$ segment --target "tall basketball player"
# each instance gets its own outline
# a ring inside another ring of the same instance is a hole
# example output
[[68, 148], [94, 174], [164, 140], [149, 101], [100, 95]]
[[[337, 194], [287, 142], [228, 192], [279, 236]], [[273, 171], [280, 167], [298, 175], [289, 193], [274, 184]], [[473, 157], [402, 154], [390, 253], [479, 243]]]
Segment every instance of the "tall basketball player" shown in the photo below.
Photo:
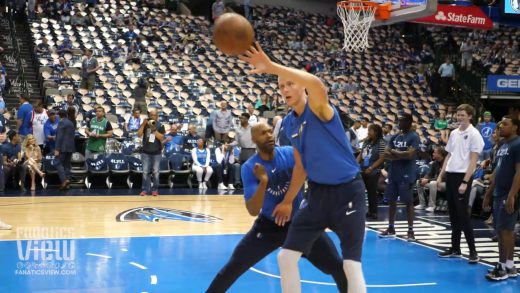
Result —
[[[212, 282], [207, 292], [216, 293], [225, 292], [242, 274], [259, 261], [282, 245], [286, 238], [289, 225], [279, 226], [275, 223], [272, 212], [276, 205], [282, 201], [289, 186], [295, 162], [291, 147], [275, 147], [275, 139], [272, 128], [264, 123], [258, 123], [252, 129], [252, 139], [258, 148], [258, 152], [245, 162], [242, 168], [242, 175], [244, 186], [244, 193], [246, 208], [251, 215], [258, 216], [253, 226], [236, 247], [228, 263], [221, 269]], [[331, 240], [326, 234], [322, 233], [315, 242], [306, 258], [326, 274], [331, 274], [335, 280], [340, 292], [347, 292], [347, 280], [343, 272], [341, 260]], [[300, 205], [302, 198], [301, 188], [292, 202], [293, 209], [293, 215]]]
[[281, 275], [282, 291], [287, 292], [301, 292], [301, 286], [298, 265], [298, 261], [302, 254], [309, 252], [313, 244], [328, 227], [340, 237], [343, 259], [343, 269], [349, 284], [348, 293], [362, 293], [367, 291], [361, 265], [361, 255], [365, 232], [365, 187], [360, 175], [360, 170], [347, 138], [338, 113], [329, 103], [326, 87], [318, 77], [303, 71], [291, 68], [272, 62], [257, 43], [240, 58], [254, 67], [250, 74], [259, 74], [263, 73], [277, 75], [280, 91], [291, 111], [284, 120], [285, 131], [292, 143], [295, 161], [291, 184], [282, 202], [277, 205], [273, 212], [277, 224], [284, 226], [291, 216], [293, 201], [307, 177], [309, 181], [308, 203], [297, 212], [289, 228], [289, 232], [278, 258]]

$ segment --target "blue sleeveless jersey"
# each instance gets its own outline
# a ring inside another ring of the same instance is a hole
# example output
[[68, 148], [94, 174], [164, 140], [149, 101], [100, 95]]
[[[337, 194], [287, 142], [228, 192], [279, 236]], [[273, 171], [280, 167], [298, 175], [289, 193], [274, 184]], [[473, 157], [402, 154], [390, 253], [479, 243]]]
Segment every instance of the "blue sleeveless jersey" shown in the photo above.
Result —
[[310, 181], [322, 184], [335, 185], [352, 181], [360, 171], [359, 166], [355, 158], [338, 113], [333, 105], [334, 115], [330, 121], [326, 122], [322, 122], [311, 110], [307, 104], [302, 115], [298, 116], [293, 110], [284, 118], [284, 123], [286, 134], [291, 141], [292, 146], [296, 148], [300, 154], [304, 168]]

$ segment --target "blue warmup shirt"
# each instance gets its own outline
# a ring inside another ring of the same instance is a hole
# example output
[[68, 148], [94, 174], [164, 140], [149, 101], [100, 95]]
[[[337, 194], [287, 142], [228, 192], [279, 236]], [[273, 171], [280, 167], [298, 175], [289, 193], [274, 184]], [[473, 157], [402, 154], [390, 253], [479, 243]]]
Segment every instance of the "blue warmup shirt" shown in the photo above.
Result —
[[23, 103], [25, 104], [22, 104], [17, 113], [17, 119], [23, 120], [22, 121], [22, 123], [20, 127], [19, 134], [24, 136], [30, 134], [32, 134], [32, 122], [31, 124], [32, 117], [32, 113], [33, 109], [32, 105], [28, 103]]
[[205, 149], [201, 150], [197, 148], [196, 152], [197, 156], [197, 160], [199, 163], [200, 164], [204, 166], [206, 164], [207, 154], [207, 149]]
[[514, 139], [509, 141], [504, 142], [498, 150], [496, 155], [497, 159], [496, 171], [494, 196], [499, 198], [508, 196], [516, 172], [515, 167], [516, 164], [520, 163], [520, 136], [518, 136]]
[[[411, 183], [415, 182], [416, 178], [416, 158], [409, 160], [395, 160], [391, 162], [389, 174], [389, 179], [394, 182], [406, 182]], [[400, 133], [395, 135], [390, 139], [389, 146], [392, 149], [399, 151], [407, 151], [409, 147], [413, 147], [417, 152], [419, 149], [420, 139], [416, 132], [411, 131], [403, 135]]]
[[172, 140], [166, 142], [165, 145], [165, 150], [168, 152], [176, 149], [182, 147], [183, 142], [183, 138], [182, 136], [177, 134], [175, 136], [170, 133], [169, 133], [165, 135], [165, 139], [169, 137], [172, 137]]
[[478, 125], [478, 128], [481, 135], [483, 139], [485, 144], [483, 150], [488, 150], [492, 149], [493, 145], [493, 144], [490, 139], [491, 139], [493, 133], [496, 128], [496, 123], [494, 122], [483, 122]]
[[304, 168], [310, 181], [321, 184], [336, 185], [352, 181], [360, 171], [359, 166], [355, 158], [338, 113], [333, 105], [334, 115], [330, 121], [326, 122], [322, 122], [311, 110], [307, 104], [304, 111], [300, 117], [292, 110], [284, 119], [283, 124], [285, 128], [285, 133], [291, 141], [292, 146], [296, 148], [300, 154]]
[[[244, 188], [244, 197], [246, 201], [253, 197], [257, 189], [259, 182], [253, 172], [255, 164], [258, 163], [264, 166], [269, 178], [263, 205], [260, 214], [274, 222], [276, 220], [271, 216], [274, 209], [283, 199], [289, 187], [295, 162], [292, 147], [284, 146], [286, 147], [276, 147], [274, 159], [270, 161], [263, 161], [258, 154], [255, 154], [244, 163], [241, 170], [241, 174]], [[301, 189], [293, 202], [293, 206], [291, 220], [298, 209], [303, 198]]]

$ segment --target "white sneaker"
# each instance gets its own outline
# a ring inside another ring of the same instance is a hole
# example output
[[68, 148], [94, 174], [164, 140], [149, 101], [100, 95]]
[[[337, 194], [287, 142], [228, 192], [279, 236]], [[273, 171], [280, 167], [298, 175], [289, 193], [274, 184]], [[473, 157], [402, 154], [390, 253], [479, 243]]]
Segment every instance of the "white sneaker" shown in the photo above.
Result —
[[206, 186], [206, 182], [203, 182], [202, 184], [203, 188], [202, 186], [203, 189], [208, 189], [207, 184]]
[[424, 210], [425, 208], [426, 207], [420, 204], [414, 207], [416, 208], [414, 209], [419, 210]]
[[425, 210], [428, 212], [434, 212], [435, 211], [435, 207], [427, 207]]
[[199, 181], [198, 189], [204, 189], [204, 183], [200, 182]]
[[5, 223], [1, 221], [0, 222], [0, 230], [11, 230], [12, 228], [12, 226]]
[[220, 190], [224, 190], [229, 189], [222, 183], [221, 182], [218, 186], [219, 191]]
[[235, 186], [234, 188], [233, 184], [228, 184], [228, 189], [231, 190], [235, 190]]

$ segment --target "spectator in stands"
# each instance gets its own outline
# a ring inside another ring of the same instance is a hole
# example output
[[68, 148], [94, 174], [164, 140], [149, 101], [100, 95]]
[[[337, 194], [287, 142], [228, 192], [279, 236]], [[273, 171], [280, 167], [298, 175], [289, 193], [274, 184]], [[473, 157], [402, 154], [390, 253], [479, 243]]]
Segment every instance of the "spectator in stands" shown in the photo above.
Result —
[[183, 147], [185, 151], [189, 153], [193, 149], [197, 147], [198, 143], [197, 143], [200, 138], [201, 138], [197, 133], [196, 126], [192, 124], [188, 126], [188, 133], [183, 139]]
[[385, 191], [385, 196], [389, 202], [389, 228], [378, 236], [383, 237], [395, 237], [395, 230], [394, 226], [396, 210], [396, 203], [398, 198], [407, 205], [407, 216], [408, 224], [407, 241], [415, 241], [413, 226], [414, 216], [413, 193], [413, 189], [416, 179], [416, 153], [419, 148], [420, 140], [419, 136], [411, 129], [413, 122], [412, 114], [403, 114], [399, 121], [399, 133], [393, 136], [386, 148], [385, 155], [385, 159], [390, 160], [391, 164], [388, 173], [388, 185]]
[[[434, 212], [436, 207], [437, 193], [438, 191], [443, 192], [446, 190], [446, 185], [445, 181], [439, 184], [436, 180], [442, 168], [447, 153], [443, 147], [435, 147], [433, 153], [433, 161], [429, 164], [430, 166], [429, 173], [424, 177], [418, 180], [417, 185], [417, 191], [419, 199], [419, 205], [415, 206], [415, 210], [421, 210], [426, 209], [427, 212]], [[429, 204], [426, 206], [425, 192], [427, 188], [429, 191]]]
[[96, 19], [92, 13], [92, 11], [88, 10], [85, 18], [85, 22], [86, 26], [96, 26], [97, 24]]
[[111, 18], [115, 26], [119, 27], [123, 27], [125, 24], [124, 20], [124, 16], [122, 15], [118, 9], [117, 8]]
[[368, 135], [368, 118], [364, 117], [360, 119], [360, 126], [356, 131], [356, 133], [357, 139], [359, 143], [359, 147], [361, 147], [365, 140], [367, 139]]
[[470, 253], [469, 258], [469, 263], [477, 263], [479, 259], [475, 246], [475, 242], [473, 232], [470, 216], [468, 213], [468, 205], [470, 188], [472, 184], [472, 178], [477, 162], [478, 157], [484, 146], [484, 142], [478, 131], [470, 123], [475, 111], [473, 107], [467, 104], [461, 104], [457, 109], [457, 118], [460, 124], [459, 128], [454, 130], [450, 136], [446, 149], [449, 153], [437, 180], [438, 183], [443, 182], [443, 177], [446, 173], [446, 189], [450, 222], [452, 228], [451, 247], [440, 253], [438, 257], [456, 257], [461, 255], [460, 244], [461, 233], [463, 230]]
[[260, 112], [260, 116], [262, 116], [265, 111], [269, 111], [271, 110], [271, 106], [268, 99], [267, 95], [262, 95], [260, 99], [256, 102], [255, 108]]
[[358, 149], [359, 149], [360, 142], [359, 142], [357, 134], [357, 130], [361, 127], [361, 123], [359, 120], [355, 120], [350, 128], [346, 131], [346, 135], [350, 142], [355, 154]]
[[60, 78], [66, 78], [70, 76], [69, 69], [68, 65], [65, 63], [65, 59], [62, 57], [59, 58], [59, 63], [54, 65], [53, 67], [53, 71], [55, 75], [56, 74], [60, 76]]
[[248, 124], [252, 126], [253, 126], [258, 123], [258, 117], [253, 113], [255, 113], [255, 109], [253, 105], [249, 105], [248, 108], [248, 113], [250, 116], [249, 121], [248, 119]]
[[66, 101], [62, 108], [65, 110], [73, 109], [74, 113], [74, 121], [75, 119], [75, 118], [79, 112], [78, 109], [79, 107], [80, 106], [75, 103], [74, 95], [72, 94], [68, 94], [66, 98]]
[[441, 135], [441, 140], [443, 144], [447, 144], [449, 136], [448, 121], [446, 120], [446, 116], [445, 112], [440, 112], [439, 118], [436, 119], [434, 125], [434, 129], [439, 131]]
[[42, 38], [42, 42], [39, 44], [35, 46], [34, 50], [36, 54], [42, 54], [40, 55], [50, 54], [50, 47], [46, 38]]
[[20, 107], [17, 113], [17, 131], [20, 136], [20, 140], [24, 140], [26, 135], [32, 134], [32, 124], [31, 126], [33, 108], [29, 101], [29, 99], [23, 96], [19, 96]]
[[172, 123], [171, 122], [169, 131], [164, 137], [163, 143], [164, 145], [164, 150], [166, 154], [170, 154], [174, 152], [178, 152], [182, 146], [183, 144], [183, 138], [182, 136], [178, 134], [178, 129], [176, 124]]
[[457, 115], [455, 110], [452, 105], [448, 106], [447, 111], [446, 118], [448, 122], [448, 129], [451, 131], [459, 127], [459, 123], [457, 120]]
[[[207, 189], [207, 183], [213, 173], [213, 169], [210, 165], [210, 150], [206, 146], [206, 141], [201, 138], [197, 142], [197, 147], [192, 149], [191, 152], [193, 162], [192, 169], [196, 174], [199, 185], [199, 189]], [[204, 173], [206, 175], [203, 177]]]
[[386, 123], [383, 128], [383, 139], [385, 140], [386, 144], [388, 144], [390, 140], [393, 135], [392, 132], [393, 128], [392, 124], [388, 123]]
[[96, 58], [92, 56], [93, 52], [90, 48], [85, 50], [85, 55], [82, 62], [82, 75], [81, 88], [86, 89], [90, 91], [94, 88], [96, 80], [96, 73], [100, 68], [99, 64]]
[[477, 162], [476, 168], [473, 176], [473, 180], [470, 191], [469, 195], [468, 208], [468, 214], [471, 215], [472, 213], [472, 208], [475, 200], [478, 196], [481, 200], [485, 194], [485, 190], [487, 187], [485, 180], [485, 176], [486, 174], [485, 169], [490, 161], [487, 160], [482, 162]]
[[274, 117], [273, 116], [272, 124], [273, 130], [274, 128], [273, 135], [275, 138], [275, 142], [276, 146], [290, 146], [291, 144], [289, 138], [288, 138], [284, 129], [283, 122], [283, 117], [285, 116], [278, 115]]
[[59, 123], [59, 119], [56, 114], [56, 111], [52, 109], [48, 111], [48, 119], [45, 123], [44, 127], [45, 143], [45, 147], [44, 154], [51, 153], [53, 153], [55, 148], [56, 136], [57, 131]]
[[228, 105], [227, 101], [223, 100], [220, 104], [220, 110], [217, 110], [213, 121], [213, 126], [215, 141], [219, 142], [223, 142], [228, 136], [229, 131], [231, 131], [232, 127], [232, 113], [227, 109]]
[[31, 120], [33, 132], [33, 136], [36, 141], [37, 145], [43, 150], [45, 142], [44, 126], [48, 119], [47, 110], [43, 107], [43, 103], [39, 99], [34, 105], [34, 109], [32, 115], [32, 120]]
[[472, 63], [474, 48], [475, 49], [473, 45], [471, 40], [469, 38], [462, 42], [460, 49], [461, 57], [461, 67], [466, 69], [470, 71]]
[[213, 2], [212, 9], [212, 17], [213, 21], [216, 21], [224, 12], [225, 14], [226, 7], [223, 0], [216, 0], [214, 4]]
[[358, 90], [358, 86], [356, 82], [355, 81], [353, 76], [350, 76], [348, 79], [347, 83], [344, 84], [342, 90], [345, 92], [357, 92]]
[[35, 20], [36, 18], [36, 10], [35, 12], [36, 4], [36, 0], [28, 0], [27, 3], [28, 16], [29, 20]]
[[114, 63], [118, 64], [126, 62], [128, 53], [128, 49], [124, 43], [122, 42], [118, 42], [117, 45], [112, 52], [112, 58], [114, 61]]
[[96, 157], [97, 155], [105, 152], [106, 142], [107, 138], [111, 138], [113, 134], [112, 131], [113, 129], [111, 123], [106, 119], [105, 115], [105, 111], [103, 107], [99, 106], [96, 109], [96, 117], [90, 120], [88, 127], [84, 130], [88, 138], [85, 152], [85, 156], [87, 159]]
[[75, 128], [73, 123], [68, 117], [67, 111], [63, 110], [59, 110], [59, 120], [58, 128], [56, 134], [56, 140], [54, 154], [58, 160], [58, 164], [56, 166], [61, 183], [60, 190], [65, 190], [70, 188], [71, 172], [71, 161], [72, 155], [75, 150], [75, 144], [74, 140], [75, 134]]
[[0, 97], [4, 93], [6, 85], [7, 73], [5, 68], [0, 61]]
[[492, 121], [492, 116], [491, 112], [487, 111], [483, 113], [483, 122], [479, 123], [477, 127], [484, 141], [484, 146], [483, 150], [480, 154], [479, 161], [483, 161], [487, 160], [491, 158], [491, 154], [493, 150], [493, 144], [491, 141], [491, 137], [496, 128], [496, 123]]
[[187, 131], [189, 128], [189, 119], [187, 119], [183, 113], [179, 113], [178, 117], [177, 118], [177, 126], [178, 130], [183, 131]]
[[[9, 142], [4, 142], [2, 147], [4, 178], [4, 183], [13, 183], [13, 187], [16, 188], [18, 187], [19, 183], [21, 168], [22, 156], [22, 152], [20, 136], [15, 132], [13, 131], [8, 134]], [[21, 191], [25, 191], [23, 184], [20, 187]]]
[[248, 122], [250, 117], [248, 113], [242, 113], [240, 117], [240, 127], [236, 131], [235, 141], [230, 146], [239, 146], [241, 149], [239, 160], [239, 163], [242, 164], [246, 162], [250, 157], [256, 153], [256, 145], [252, 142], [251, 131], [252, 126]]
[[193, 53], [197, 55], [202, 55], [206, 54], [206, 50], [202, 42], [199, 39], [196, 44], [194, 48], [193, 49]]
[[130, 117], [128, 121], [124, 126], [124, 130], [128, 133], [128, 137], [134, 137], [141, 126], [141, 117], [140, 119], [141, 111], [138, 109], [134, 109], [133, 112], [133, 116]]
[[45, 177], [45, 173], [41, 169], [41, 163], [42, 157], [41, 148], [37, 144], [36, 138], [32, 135], [28, 135], [23, 143], [22, 149], [24, 160], [20, 174], [20, 183], [24, 190], [25, 179], [27, 171], [28, 171], [31, 177], [31, 191], [34, 191], [36, 187], [35, 183], [36, 175], [37, 174], [41, 177]]
[[147, 113], [148, 111], [147, 105], [146, 102], [146, 96], [148, 89], [149, 84], [145, 77], [140, 77], [138, 80], [137, 85], [134, 89], [132, 93], [132, 97], [133, 96], [135, 100], [134, 105], [134, 110], [138, 109], [139, 110], [143, 113]]
[[[159, 171], [163, 144], [162, 144], [165, 132], [164, 126], [159, 121], [157, 110], [153, 109], [149, 113], [149, 119], [145, 119], [138, 130], [138, 136], [143, 138], [142, 143], [143, 146], [141, 156], [142, 156], [143, 168], [142, 190], [140, 194], [141, 196], [145, 196], [151, 192], [152, 196], [158, 196], [159, 180]], [[153, 187], [151, 187], [150, 175], [153, 175]]]
[[438, 71], [441, 77], [441, 81], [440, 98], [445, 99], [451, 94], [451, 89], [452, 81], [454, 80], [455, 76], [455, 69], [449, 57], [448, 56], [445, 61], [440, 67]]
[[3, 165], [4, 165], [3, 158], [3, 146], [2, 144], [5, 140], [6, 130], [7, 132], [5, 116], [1, 115], [0, 116], [0, 138], [1, 136], [0, 145], [0, 192], [4, 192], [5, 188], [5, 179]]
[[[236, 185], [238, 185], [240, 181], [240, 165], [234, 155], [234, 148], [226, 142], [219, 147], [215, 149], [215, 156], [217, 164], [215, 169], [213, 166], [214, 171], [218, 178], [217, 180], [219, 183], [218, 189], [224, 189], [234, 190]], [[223, 178], [227, 173], [227, 186], [222, 182], [224, 182]]]
[[1, 89], [0, 91], [0, 114], [3, 114], [5, 112], [6, 108], [5, 102], [1, 93]]
[[367, 218], [374, 220], [377, 220], [378, 216], [378, 209], [377, 186], [379, 179], [381, 170], [384, 165], [385, 160], [384, 155], [386, 144], [384, 140], [381, 126], [372, 123], [369, 127], [367, 140], [363, 144], [361, 151], [357, 158], [358, 162], [361, 166], [363, 179], [367, 190], [368, 202], [369, 207], [368, 208]]
[[[73, 54], [72, 48], [73, 50], [72, 44], [67, 37], [62, 41], [58, 41], [58, 44], [56, 48], [56, 53], [62, 56], [66, 53]], [[61, 58], [60, 59], [61, 61]]]
[[137, 39], [138, 35], [135, 31], [135, 25], [131, 24], [130, 24], [128, 28], [128, 31], [123, 34], [122, 39], [124, 39], [125, 40], [127, 44], [132, 44], [135, 39]]
[[86, 25], [86, 19], [81, 12], [77, 11], [79, 12], [71, 12], [71, 18], [70, 22], [73, 27], [77, 27], [78, 26], [82, 27]]

